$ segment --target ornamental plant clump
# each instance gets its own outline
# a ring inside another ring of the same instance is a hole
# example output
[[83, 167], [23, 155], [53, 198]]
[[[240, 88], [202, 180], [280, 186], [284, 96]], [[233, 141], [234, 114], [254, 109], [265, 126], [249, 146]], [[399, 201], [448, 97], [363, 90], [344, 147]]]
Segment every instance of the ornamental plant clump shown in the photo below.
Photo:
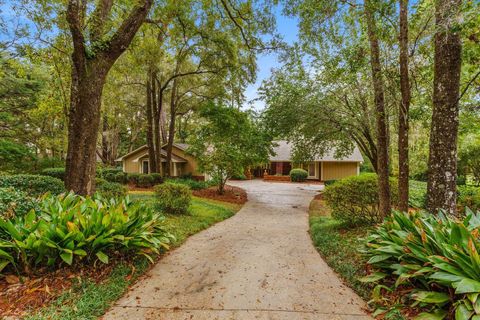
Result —
[[289, 174], [290, 176], [291, 181], [296, 182], [305, 182], [308, 176], [308, 172], [306, 170], [299, 168], [294, 168], [296, 169], [292, 169]]
[[[386, 300], [389, 292], [400, 296], [401, 301], [424, 311], [415, 319], [435, 319], [478, 320], [480, 316], [480, 212], [474, 213], [467, 209], [463, 220], [443, 214], [433, 215], [425, 212], [407, 213], [395, 212], [389, 217], [368, 236], [364, 253], [368, 259], [368, 263], [375, 271], [360, 280], [367, 282], [372, 282], [378, 284], [373, 291], [372, 301], [381, 306]], [[380, 307], [376, 313], [386, 312], [384, 308]]]
[[0, 218], [0, 271], [7, 266], [29, 273], [35, 266], [55, 266], [62, 262], [71, 265], [82, 260], [93, 261], [97, 259], [104, 263], [108, 263], [110, 254], [114, 252], [130, 253], [144, 256], [153, 262], [152, 255], [158, 253], [161, 248], [166, 248], [174, 237], [164, 230], [163, 221], [164, 217], [141, 203], [132, 203], [128, 198], [116, 199], [106, 199], [97, 194], [92, 197], [82, 197], [71, 193], [58, 196], [44, 195], [40, 205], [40, 211], [32, 210], [23, 217], [16, 217], [12, 219]]
[[[378, 186], [377, 175], [372, 173], [365, 173], [358, 176], [353, 176], [338, 180], [334, 183], [327, 186], [323, 195], [328, 205], [332, 210], [332, 216], [336, 219], [343, 221], [350, 226], [371, 225], [381, 222], [383, 218], [379, 213], [379, 207]], [[398, 194], [398, 187], [395, 179], [390, 178], [391, 200], [393, 205], [397, 202]]]
[[33, 197], [37, 197], [42, 195], [47, 192], [49, 192], [52, 194], [59, 194], [65, 192], [64, 183], [60, 179], [48, 176], [25, 174], [19, 174], [17, 175], [10, 175], [0, 176], [0, 187], [7, 188], [12, 188], [23, 191]]
[[155, 192], [157, 197], [157, 201], [159, 208], [167, 213], [174, 214], [182, 214], [187, 213], [189, 207], [191, 202], [192, 194], [190, 188], [186, 185], [170, 182], [166, 182], [162, 184], [155, 186]]

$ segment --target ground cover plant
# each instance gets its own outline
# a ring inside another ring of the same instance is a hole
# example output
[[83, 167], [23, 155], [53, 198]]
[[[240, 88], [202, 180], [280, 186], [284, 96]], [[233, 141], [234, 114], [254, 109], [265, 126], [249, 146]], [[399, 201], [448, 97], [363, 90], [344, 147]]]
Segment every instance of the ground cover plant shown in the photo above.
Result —
[[13, 188], [0, 188], [0, 215], [4, 217], [22, 216], [26, 214], [33, 209], [37, 211], [39, 210], [39, 199], [31, 197], [25, 192], [17, 190]]
[[480, 318], [480, 214], [468, 210], [462, 220], [443, 214], [433, 215], [426, 212], [405, 213], [395, 212], [373, 231], [368, 237], [364, 253], [373, 269], [370, 275], [363, 278], [364, 282], [378, 283], [373, 292], [372, 299], [379, 307], [377, 314], [387, 310], [386, 301], [396, 293], [398, 305], [410, 305], [423, 311], [417, 319], [436, 319], [453, 318], [457, 320], [470, 319], [475, 320]]
[[71, 193], [58, 196], [45, 195], [42, 199], [38, 213], [33, 210], [24, 216], [18, 216], [11, 219], [4, 218], [0, 219], [0, 243], [2, 248], [0, 260], [0, 270], [8, 266], [27, 274], [33, 272], [35, 267], [52, 267], [64, 264], [73, 265], [83, 260], [92, 261], [98, 260], [104, 263], [108, 263], [110, 254], [115, 251], [144, 256], [151, 260], [151, 255], [158, 253], [161, 248], [167, 248], [172, 238], [170, 234], [163, 229], [163, 215], [139, 203], [132, 203], [128, 198], [118, 199], [112, 198], [106, 199], [98, 195], [86, 198]]
[[52, 194], [59, 194], [65, 192], [63, 181], [59, 179], [52, 177], [39, 175], [23, 174], [19, 174], [15, 175], [8, 175], [0, 176], [0, 188], [12, 188], [23, 191], [27, 193], [32, 197], [36, 197], [48, 192]]

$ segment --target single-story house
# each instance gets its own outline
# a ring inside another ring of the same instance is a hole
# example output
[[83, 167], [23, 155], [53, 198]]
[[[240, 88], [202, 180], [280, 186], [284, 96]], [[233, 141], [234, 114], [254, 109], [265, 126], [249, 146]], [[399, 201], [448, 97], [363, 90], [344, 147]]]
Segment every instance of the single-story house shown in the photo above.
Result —
[[[190, 175], [194, 178], [204, 180], [204, 174], [199, 171], [197, 163], [194, 157], [186, 153], [188, 146], [187, 144], [178, 143], [174, 143], [172, 149], [172, 159], [171, 176], [176, 177], [184, 175]], [[151, 173], [150, 169], [148, 147], [145, 145], [136, 149], [117, 159], [118, 162], [122, 162], [123, 171], [127, 173], [145, 173], [143, 174]], [[167, 165], [166, 160], [167, 156], [166, 145], [163, 145], [161, 152], [161, 159], [163, 172], [165, 172], [166, 166]]]
[[[332, 150], [321, 157], [317, 157], [312, 161], [300, 166], [304, 168], [309, 174], [308, 179], [322, 181], [335, 180], [354, 175], [358, 175], [360, 171], [360, 165], [363, 161], [363, 158], [357, 146], [348, 157], [336, 159]], [[292, 152], [292, 144], [284, 140], [280, 141], [275, 141], [276, 147], [274, 147], [274, 155], [270, 157], [268, 166], [266, 167], [268, 175], [275, 176], [288, 176], [290, 171], [293, 167], [291, 158]]]

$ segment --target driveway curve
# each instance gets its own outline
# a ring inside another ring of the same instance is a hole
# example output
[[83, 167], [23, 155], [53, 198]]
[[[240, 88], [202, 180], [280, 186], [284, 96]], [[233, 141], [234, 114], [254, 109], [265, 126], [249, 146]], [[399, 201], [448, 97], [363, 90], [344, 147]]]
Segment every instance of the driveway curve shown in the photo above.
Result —
[[103, 319], [194, 319], [237, 319], [241, 320], [260, 319], [294, 320], [299, 319], [371, 319], [364, 310], [366, 305], [352, 290], [345, 286], [321, 258], [312, 244], [308, 231], [308, 206], [318, 187], [300, 184], [272, 183], [254, 180], [230, 183], [247, 190], [249, 200], [236, 215], [189, 238], [182, 246], [166, 255], [107, 312]]

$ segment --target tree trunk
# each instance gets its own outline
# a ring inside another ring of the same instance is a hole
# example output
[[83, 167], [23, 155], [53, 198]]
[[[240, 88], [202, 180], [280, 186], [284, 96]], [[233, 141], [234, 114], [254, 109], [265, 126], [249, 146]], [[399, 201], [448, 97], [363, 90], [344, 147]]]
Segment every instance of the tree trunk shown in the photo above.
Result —
[[[87, 10], [87, 1], [69, 0], [66, 12], [66, 17], [72, 38], [73, 49], [72, 54], [71, 96], [70, 103], [68, 133], [68, 148], [67, 152], [65, 182], [66, 189], [82, 195], [92, 194], [95, 190], [96, 154], [97, 139], [100, 122], [100, 113], [102, 93], [107, 74], [115, 62], [128, 46], [145, 19], [154, 0], [145, 0], [133, 8], [114, 33], [109, 34], [109, 42], [102, 48], [88, 47], [89, 41], [85, 38], [85, 34], [93, 35], [92, 40], [101, 39], [104, 35], [104, 24], [108, 19], [113, 2], [98, 2], [94, 9]], [[96, 22], [86, 26], [86, 16], [89, 12]]]
[[167, 165], [166, 170], [166, 176], [169, 177], [171, 176], [172, 156], [172, 151], [174, 139], [175, 131], [176, 108], [177, 79], [173, 79], [172, 88], [170, 104], [171, 108], [170, 109], [170, 119], [168, 139], [167, 146], [167, 154], [166, 161]]
[[146, 109], [147, 127], [147, 131], [146, 135], [147, 145], [149, 152], [149, 168], [151, 173], [157, 173], [158, 169], [156, 165], [155, 152], [155, 147], [153, 137], [153, 117], [152, 110], [153, 112], [152, 103], [152, 93], [151, 74], [151, 70], [147, 74], [146, 98]]
[[430, 137], [430, 147], [428, 167], [427, 200], [427, 207], [431, 212], [435, 212], [439, 209], [443, 209], [452, 214], [456, 214], [456, 181], [457, 159], [457, 149], [459, 101], [459, 90], [461, 63], [461, 42], [459, 33], [452, 30], [458, 22], [457, 13], [461, 5], [461, 0], [437, 0], [435, 4], [436, 30], [434, 43], [435, 47], [434, 60], [434, 77], [433, 110]]
[[[164, 174], [162, 166], [161, 157], [162, 146], [160, 124], [160, 117], [163, 101], [163, 92], [159, 87], [157, 91], [157, 80], [156, 75], [152, 79], [152, 88], [153, 96], [152, 104], [154, 107], [154, 133], [155, 155], [156, 165], [158, 170], [163, 176]], [[158, 86], [160, 87], [160, 83]]]
[[400, 31], [399, 35], [400, 57], [400, 78], [401, 100], [399, 111], [398, 153], [399, 157], [399, 175], [398, 179], [399, 199], [398, 207], [400, 211], [407, 212], [408, 210], [409, 186], [409, 159], [408, 148], [409, 144], [408, 140], [409, 134], [409, 119], [410, 97], [410, 91], [408, 57], [408, 0], [399, 0], [400, 10]]
[[101, 116], [100, 111], [102, 92], [107, 73], [95, 64], [90, 64], [84, 74], [80, 76], [74, 67], [72, 74], [71, 97], [71, 102], [69, 114], [68, 147], [67, 151], [66, 166], [65, 185], [67, 189], [81, 195], [88, 195], [95, 192], [96, 154], [97, 139]]
[[379, 201], [379, 214], [384, 217], [390, 214], [391, 208], [389, 178], [389, 167], [388, 144], [388, 129], [386, 121], [386, 116], [384, 98], [384, 87], [381, 68], [379, 43], [377, 37], [375, 19], [373, 12], [372, 4], [369, 0], [365, 0], [365, 14], [367, 25], [368, 36], [370, 44], [372, 78], [374, 93], [374, 98], [376, 113], [377, 135], [377, 166]]

